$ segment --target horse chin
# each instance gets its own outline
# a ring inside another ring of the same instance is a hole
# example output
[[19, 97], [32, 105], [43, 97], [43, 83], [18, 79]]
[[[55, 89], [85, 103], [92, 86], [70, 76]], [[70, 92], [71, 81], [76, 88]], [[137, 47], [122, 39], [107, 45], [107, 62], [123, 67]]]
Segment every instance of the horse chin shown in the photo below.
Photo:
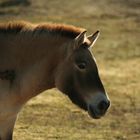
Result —
[[58, 90], [62, 91], [61, 92], [68, 96], [72, 103], [79, 107], [80, 108], [86, 111], [88, 110], [88, 107], [84, 100], [82, 99], [79, 93], [72, 89], [66, 90], [69, 88], [63, 89], [64, 88]]
[[99, 113], [95, 110], [94, 110], [88, 106], [88, 113], [91, 118], [95, 119], [99, 119], [105, 114], [101, 114]]
[[75, 96], [72, 96], [72, 94], [67, 94], [70, 99], [72, 102], [73, 103], [82, 109], [88, 112], [89, 116], [94, 119], [100, 119], [103, 115], [102, 113], [102, 115], [97, 112], [94, 110], [89, 109], [89, 106], [85, 103], [83, 99], [79, 97], [78, 95], [80, 94], [73, 94], [78, 96]]
[[96, 114], [92, 112], [92, 114], [89, 110], [88, 112], [89, 116], [94, 119], [100, 119], [101, 117], [101, 116]]
[[80, 108], [87, 112], [88, 112], [89, 116], [94, 119], [99, 119], [103, 116], [94, 111], [90, 111], [88, 108], [87, 104], [86, 103], [82, 101], [78, 98], [78, 100], [74, 98], [72, 98], [72, 97], [68, 95], [70, 99], [72, 102], [73, 103], [79, 107]]
[[77, 96], [73, 96], [70, 94], [68, 94], [68, 96], [72, 102], [73, 103], [79, 107], [80, 108], [86, 111], [88, 110], [87, 104], [86, 104], [82, 98], [78, 97], [79, 96], [77, 94], [74, 95], [77, 95]]

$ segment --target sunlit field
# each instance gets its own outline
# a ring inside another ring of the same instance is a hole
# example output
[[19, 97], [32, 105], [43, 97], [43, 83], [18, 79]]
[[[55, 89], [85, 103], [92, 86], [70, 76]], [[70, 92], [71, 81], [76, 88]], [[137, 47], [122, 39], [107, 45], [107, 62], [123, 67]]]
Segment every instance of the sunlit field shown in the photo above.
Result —
[[140, 140], [140, 1], [138, 0], [29, 0], [30, 3], [14, 3], [10, 2], [10, 4], [5, 2], [7, 0], [0, 0], [0, 22], [4, 22], [12, 20], [23, 20], [30, 21], [35, 23], [40, 22], [50, 22], [70, 24], [87, 29], [87, 34], [100, 30], [101, 34], [93, 49], [93, 52], [98, 64], [100, 75], [111, 101], [111, 106], [107, 114], [99, 120], [94, 120], [89, 117], [87, 113], [83, 111], [76, 106], [72, 104], [70, 100], [63, 94], [56, 89], [46, 91], [28, 102], [21, 111], [17, 120], [14, 131], [14, 139], [17, 140], [91, 140]]

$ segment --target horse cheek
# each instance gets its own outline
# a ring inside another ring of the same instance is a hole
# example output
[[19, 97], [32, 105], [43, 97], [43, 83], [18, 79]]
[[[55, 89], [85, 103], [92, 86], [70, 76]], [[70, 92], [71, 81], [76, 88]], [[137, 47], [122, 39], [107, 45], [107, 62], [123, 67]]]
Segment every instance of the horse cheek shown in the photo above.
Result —
[[70, 88], [71, 88], [73, 81], [72, 83], [72, 78], [71, 73], [66, 73], [62, 72], [58, 74], [56, 80], [56, 87], [62, 92], [66, 94], [68, 94], [70, 92]]

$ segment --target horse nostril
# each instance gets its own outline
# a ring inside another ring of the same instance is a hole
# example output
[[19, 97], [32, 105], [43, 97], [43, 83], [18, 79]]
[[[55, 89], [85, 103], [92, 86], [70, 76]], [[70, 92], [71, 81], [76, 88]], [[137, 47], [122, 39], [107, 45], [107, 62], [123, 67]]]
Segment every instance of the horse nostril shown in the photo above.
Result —
[[102, 101], [98, 104], [98, 109], [103, 112], [107, 110], [107, 109], [110, 105], [110, 102]]

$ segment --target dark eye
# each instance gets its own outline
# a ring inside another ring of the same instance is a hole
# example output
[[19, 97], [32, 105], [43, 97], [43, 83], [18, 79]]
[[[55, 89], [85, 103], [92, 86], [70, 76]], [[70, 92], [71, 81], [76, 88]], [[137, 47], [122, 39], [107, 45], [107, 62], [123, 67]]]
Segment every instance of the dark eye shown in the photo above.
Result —
[[85, 69], [86, 67], [86, 62], [82, 62], [76, 65], [81, 69]]

